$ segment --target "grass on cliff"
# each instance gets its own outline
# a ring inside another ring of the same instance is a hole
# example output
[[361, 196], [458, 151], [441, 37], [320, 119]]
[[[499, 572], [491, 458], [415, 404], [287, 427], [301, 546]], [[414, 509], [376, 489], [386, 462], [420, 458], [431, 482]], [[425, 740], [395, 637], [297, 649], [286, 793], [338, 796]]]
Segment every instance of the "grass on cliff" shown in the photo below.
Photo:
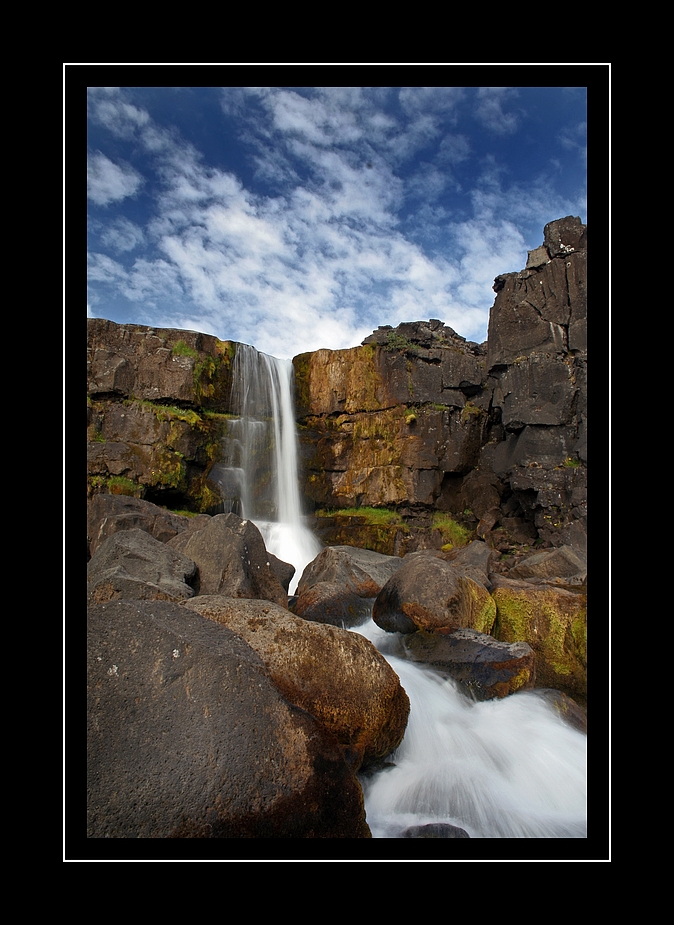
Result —
[[377, 525], [403, 525], [403, 519], [398, 513], [385, 508], [363, 507], [352, 507], [348, 508], [331, 510], [320, 510], [316, 512], [316, 516], [325, 517], [344, 516], [365, 517], [368, 524]]
[[472, 531], [464, 526], [455, 521], [447, 514], [440, 512], [435, 512], [432, 519], [432, 528], [439, 530], [444, 541], [443, 549], [448, 548], [458, 548], [466, 545], [471, 541]]

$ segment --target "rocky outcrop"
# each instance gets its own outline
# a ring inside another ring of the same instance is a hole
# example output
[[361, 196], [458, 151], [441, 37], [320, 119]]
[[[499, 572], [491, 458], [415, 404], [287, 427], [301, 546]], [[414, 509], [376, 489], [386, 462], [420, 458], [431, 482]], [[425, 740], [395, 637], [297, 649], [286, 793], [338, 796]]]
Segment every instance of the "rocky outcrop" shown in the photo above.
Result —
[[262, 661], [240, 635], [174, 603], [119, 601], [91, 607], [88, 614], [87, 775], [87, 837], [101, 838], [371, 838], [365, 817], [361, 787], [338, 742], [309, 713], [289, 703], [273, 682]]
[[[577, 218], [567, 217], [545, 226], [543, 245], [530, 253], [526, 269], [495, 279], [496, 300], [490, 314], [488, 343], [480, 345], [466, 341], [438, 320], [381, 327], [359, 347], [344, 351], [320, 351], [295, 358], [306, 494], [313, 506], [335, 509], [370, 506], [395, 507], [408, 520], [424, 510], [447, 510], [503, 551], [514, 545], [538, 541], [550, 546], [570, 545], [582, 551], [586, 546], [587, 376], [586, 228]], [[415, 548], [416, 539], [405, 542], [405, 552]]]

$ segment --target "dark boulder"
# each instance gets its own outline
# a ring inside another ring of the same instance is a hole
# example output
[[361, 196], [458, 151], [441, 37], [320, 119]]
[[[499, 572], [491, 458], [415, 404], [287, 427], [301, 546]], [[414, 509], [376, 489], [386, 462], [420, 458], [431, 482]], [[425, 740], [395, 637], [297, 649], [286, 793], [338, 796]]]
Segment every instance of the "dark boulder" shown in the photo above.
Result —
[[397, 557], [348, 546], [326, 547], [305, 569], [297, 587], [297, 598], [292, 608], [293, 612], [305, 619], [338, 626], [351, 627], [359, 625], [368, 620], [371, 614], [371, 604], [369, 600], [375, 597], [389, 578], [400, 568], [402, 560]]
[[118, 600], [145, 600], [180, 601], [193, 596], [196, 565], [191, 559], [157, 540], [145, 531], [136, 528], [113, 534], [100, 545], [87, 565], [87, 593], [89, 603], [102, 603]]
[[535, 680], [535, 657], [532, 649], [525, 641], [511, 644], [500, 642], [490, 636], [468, 629], [461, 629], [449, 635], [435, 633], [417, 632], [404, 637], [403, 643], [406, 653], [412, 660], [429, 664], [442, 670], [469, 690], [478, 701], [507, 696], [517, 691], [532, 688]]
[[[278, 560], [269, 555], [259, 530], [251, 520], [245, 521], [232, 513], [213, 516], [204, 528], [189, 534], [180, 534], [169, 541], [168, 545], [181, 551], [196, 563], [198, 570], [198, 594], [221, 594], [225, 596], [269, 600], [288, 608], [288, 594], [276, 571]], [[283, 578], [287, 571], [287, 564], [284, 564]]]
[[445, 823], [432, 823], [424, 825], [409, 827], [402, 833], [401, 837], [406, 838], [470, 838], [469, 834], [462, 828]]
[[494, 602], [484, 584], [480, 580], [480, 570], [471, 564], [462, 565], [455, 552], [444, 553], [436, 550], [425, 550], [406, 555], [400, 567], [378, 595], [373, 606], [373, 620], [382, 628], [390, 632], [412, 633], [417, 630], [450, 633], [462, 628], [469, 628], [488, 633], [492, 628], [496, 613]]
[[362, 791], [338, 744], [310, 714], [288, 703], [275, 686], [259, 657], [237, 634], [193, 612], [171, 603], [117, 602], [90, 608], [88, 645], [87, 836], [95, 838], [371, 838], [365, 818]]
[[206, 514], [190, 517], [176, 514], [147, 501], [127, 496], [100, 493], [93, 496], [87, 503], [87, 533], [89, 540], [89, 551], [92, 556], [102, 541], [118, 531], [134, 529], [144, 530], [159, 541], [165, 543], [180, 533], [202, 529], [210, 519]]

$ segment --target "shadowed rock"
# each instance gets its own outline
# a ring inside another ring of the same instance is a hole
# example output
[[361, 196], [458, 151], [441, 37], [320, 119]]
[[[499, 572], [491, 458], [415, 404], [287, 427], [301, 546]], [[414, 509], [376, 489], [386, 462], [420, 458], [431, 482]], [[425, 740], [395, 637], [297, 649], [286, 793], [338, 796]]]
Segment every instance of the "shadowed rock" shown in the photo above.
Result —
[[191, 585], [196, 575], [196, 564], [186, 556], [162, 543], [144, 531], [135, 528], [113, 534], [101, 544], [87, 566], [87, 591], [89, 603], [103, 603], [115, 600], [148, 600], [179, 601], [193, 596], [195, 592]]
[[170, 540], [168, 545], [181, 551], [196, 563], [198, 570], [198, 594], [223, 594], [228, 596], [272, 601], [287, 608], [288, 600], [287, 590], [281, 583], [276, 571], [278, 561], [267, 552], [263, 539], [258, 529], [252, 521], [244, 521], [233, 513], [213, 516], [204, 528], [188, 535], [181, 534]]
[[88, 641], [87, 836], [95, 838], [369, 838], [360, 786], [334, 738], [309, 714], [288, 703], [275, 686], [258, 655], [236, 633], [178, 605], [160, 602], [118, 602], [90, 607]]

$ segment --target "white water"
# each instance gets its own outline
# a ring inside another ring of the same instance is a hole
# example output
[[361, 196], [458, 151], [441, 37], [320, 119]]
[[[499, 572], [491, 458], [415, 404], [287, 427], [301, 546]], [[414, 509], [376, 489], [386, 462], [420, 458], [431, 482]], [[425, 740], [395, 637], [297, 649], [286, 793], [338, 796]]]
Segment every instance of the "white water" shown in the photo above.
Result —
[[292, 362], [268, 356], [247, 345], [238, 345], [233, 369], [232, 408], [239, 417], [229, 422], [229, 433], [225, 443], [221, 482], [226, 510], [237, 510], [242, 518], [252, 520], [260, 531], [269, 552], [294, 566], [296, 570], [288, 592], [293, 594], [305, 567], [321, 550], [321, 544], [306, 525], [301, 510], [298, 469], [298, 445], [293, 396], [294, 373]]
[[456, 685], [437, 674], [392, 653], [399, 651], [398, 635], [386, 633], [371, 622], [355, 629], [375, 644], [396, 671], [410, 699], [411, 711], [403, 742], [390, 760], [394, 766], [362, 780], [367, 818], [373, 837], [399, 837], [407, 826], [446, 822], [464, 829], [473, 838], [586, 837], [586, 735], [564, 722], [543, 697], [535, 692], [521, 692], [502, 699], [477, 703], [464, 696]]

